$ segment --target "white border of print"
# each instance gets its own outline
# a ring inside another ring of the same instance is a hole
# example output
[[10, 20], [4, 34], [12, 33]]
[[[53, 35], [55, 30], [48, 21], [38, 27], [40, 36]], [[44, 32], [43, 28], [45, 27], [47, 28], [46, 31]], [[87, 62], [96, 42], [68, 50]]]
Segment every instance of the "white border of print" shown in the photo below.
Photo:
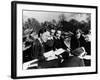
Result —
[[[95, 10], [97, 9], [86, 8], [66, 7], [55, 6], [35, 5], [21, 4], [17, 4], [17, 76], [25, 76], [23, 77], [27, 76], [31, 76], [44, 75], [49, 75], [58, 74], [62, 74], [77, 73], [82, 73], [91, 72], [95, 72], [96, 70], [96, 54], [95, 50], [96, 48], [95, 44], [96, 45], [95, 41], [96, 37], [96, 22], [95, 24], [96, 20], [96, 16], [95, 12], [96, 12]], [[67, 12], [71, 12], [86, 13], [91, 13], [91, 36], [92, 34], [91, 39], [92, 39], [91, 43], [92, 47], [91, 48], [91, 66], [89, 67], [80, 67], [66, 68], [62, 68], [58, 69], [60, 68], [46, 69], [39, 69], [27, 70], [23, 70], [22, 67], [22, 11], [23, 9], [30, 10], [37, 10], [50, 11], [54, 11]]]

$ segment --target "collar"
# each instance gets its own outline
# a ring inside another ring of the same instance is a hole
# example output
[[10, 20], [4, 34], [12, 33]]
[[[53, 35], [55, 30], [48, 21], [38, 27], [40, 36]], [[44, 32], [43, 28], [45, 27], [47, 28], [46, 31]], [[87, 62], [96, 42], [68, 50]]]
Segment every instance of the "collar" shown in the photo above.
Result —
[[38, 39], [41, 44], [43, 43], [43, 42], [39, 37]]

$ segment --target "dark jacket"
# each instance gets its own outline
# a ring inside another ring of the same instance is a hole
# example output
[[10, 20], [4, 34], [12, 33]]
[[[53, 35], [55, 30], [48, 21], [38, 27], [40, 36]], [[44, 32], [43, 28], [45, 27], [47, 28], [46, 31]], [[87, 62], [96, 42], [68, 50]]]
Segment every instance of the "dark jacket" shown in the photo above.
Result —
[[66, 49], [67, 49], [66, 44], [65, 46], [64, 41], [60, 36], [59, 40], [58, 38], [54, 38], [54, 48], [57, 49], [61, 48]]
[[34, 60], [35, 58], [39, 59], [38, 64], [38, 68], [49, 68], [54, 67], [52, 68], [57, 67], [58, 67], [60, 60], [58, 59], [53, 60], [49, 61], [46, 61], [45, 56], [44, 58], [43, 53], [47, 52], [46, 48], [47, 48], [45, 45], [45, 43], [42, 43], [42, 44], [38, 41], [40, 40], [36, 40], [34, 44], [33, 45], [33, 56]]
[[62, 67], [78, 67], [85, 66], [84, 61], [84, 60], [79, 58], [76, 56], [70, 56], [69, 58], [62, 63]]
[[25, 47], [31, 46], [27, 49], [25, 50], [23, 50], [23, 63], [29, 61], [30, 61], [34, 58], [32, 58], [32, 52], [33, 54], [32, 50], [32, 46], [33, 42], [26, 41], [25, 43]]
[[54, 50], [54, 39], [50, 39], [52, 40], [48, 40], [48, 41], [44, 43], [45, 48], [45, 52], [47, 52], [53, 50]]
[[[65, 50], [68, 50], [66, 49], [69, 48], [65, 45], [64, 40], [64, 39], [60, 37], [59, 39], [55, 38], [54, 41], [54, 48], [55, 50], [61, 48]], [[69, 56], [69, 53], [66, 51], [67, 52], [63, 52], [61, 55], [64, 60]]]
[[83, 36], [81, 34], [81, 36], [78, 40], [75, 36], [74, 34], [71, 38], [71, 49], [74, 50], [77, 48], [82, 47], [84, 47], [86, 42]]
[[40, 43], [38, 39], [36, 40], [35, 41], [32, 46], [33, 56], [32, 54], [33, 58], [33, 59], [37, 59], [42, 60], [44, 59], [43, 54], [45, 52], [44, 45]]

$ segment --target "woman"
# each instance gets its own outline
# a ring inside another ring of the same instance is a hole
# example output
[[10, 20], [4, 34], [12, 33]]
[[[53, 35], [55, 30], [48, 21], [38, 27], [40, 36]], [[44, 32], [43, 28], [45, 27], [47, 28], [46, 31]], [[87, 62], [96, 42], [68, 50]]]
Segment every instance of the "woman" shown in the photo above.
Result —
[[86, 46], [85, 45], [85, 39], [82, 35], [82, 31], [79, 29], [77, 29], [75, 33], [71, 38], [71, 49], [74, 50], [77, 48], [82, 47]]

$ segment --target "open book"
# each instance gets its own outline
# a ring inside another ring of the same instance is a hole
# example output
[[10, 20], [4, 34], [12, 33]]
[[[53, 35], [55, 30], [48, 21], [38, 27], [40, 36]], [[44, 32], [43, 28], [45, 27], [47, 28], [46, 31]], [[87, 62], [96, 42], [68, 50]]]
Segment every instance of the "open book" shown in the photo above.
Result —
[[64, 51], [65, 53], [65, 50], [61, 48], [59, 49], [58, 49], [55, 51], [52, 50], [48, 52], [44, 53], [44, 57], [45, 57], [47, 61], [53, 60], [58, 58], [57, 55], [59, 55], [63, 53]]
[[27, 67], [37, 67], [38, 65], [37, 61], [38, 63], [38, 59], [34, 59], [34, 60], [26, 62], [23, 64], [23, 69], [25, 70], [29, 68]]
[[[46, 58], [46, 61], [55, 60], [53, 59], [58, 59], [57, 55], [59, 55], [63, 53], [64, 51], [65, 53], [65, 50], [61, 48], [59, 49], [58, 49], [55, 51], [52, 50], [48, 52], [44, 53], [44, 57]], [[23, 69], [25, 70], [29, 68], [30, 67], [38, 67], [38, 59], [34, 59], [34, 60], [26, 62], [23, 64]]]
[[54, 53], [56, 54], [54, 55], [59, 55], [66, 51], [67, 50], [65, 50], [61, 48], [57, 49]]

